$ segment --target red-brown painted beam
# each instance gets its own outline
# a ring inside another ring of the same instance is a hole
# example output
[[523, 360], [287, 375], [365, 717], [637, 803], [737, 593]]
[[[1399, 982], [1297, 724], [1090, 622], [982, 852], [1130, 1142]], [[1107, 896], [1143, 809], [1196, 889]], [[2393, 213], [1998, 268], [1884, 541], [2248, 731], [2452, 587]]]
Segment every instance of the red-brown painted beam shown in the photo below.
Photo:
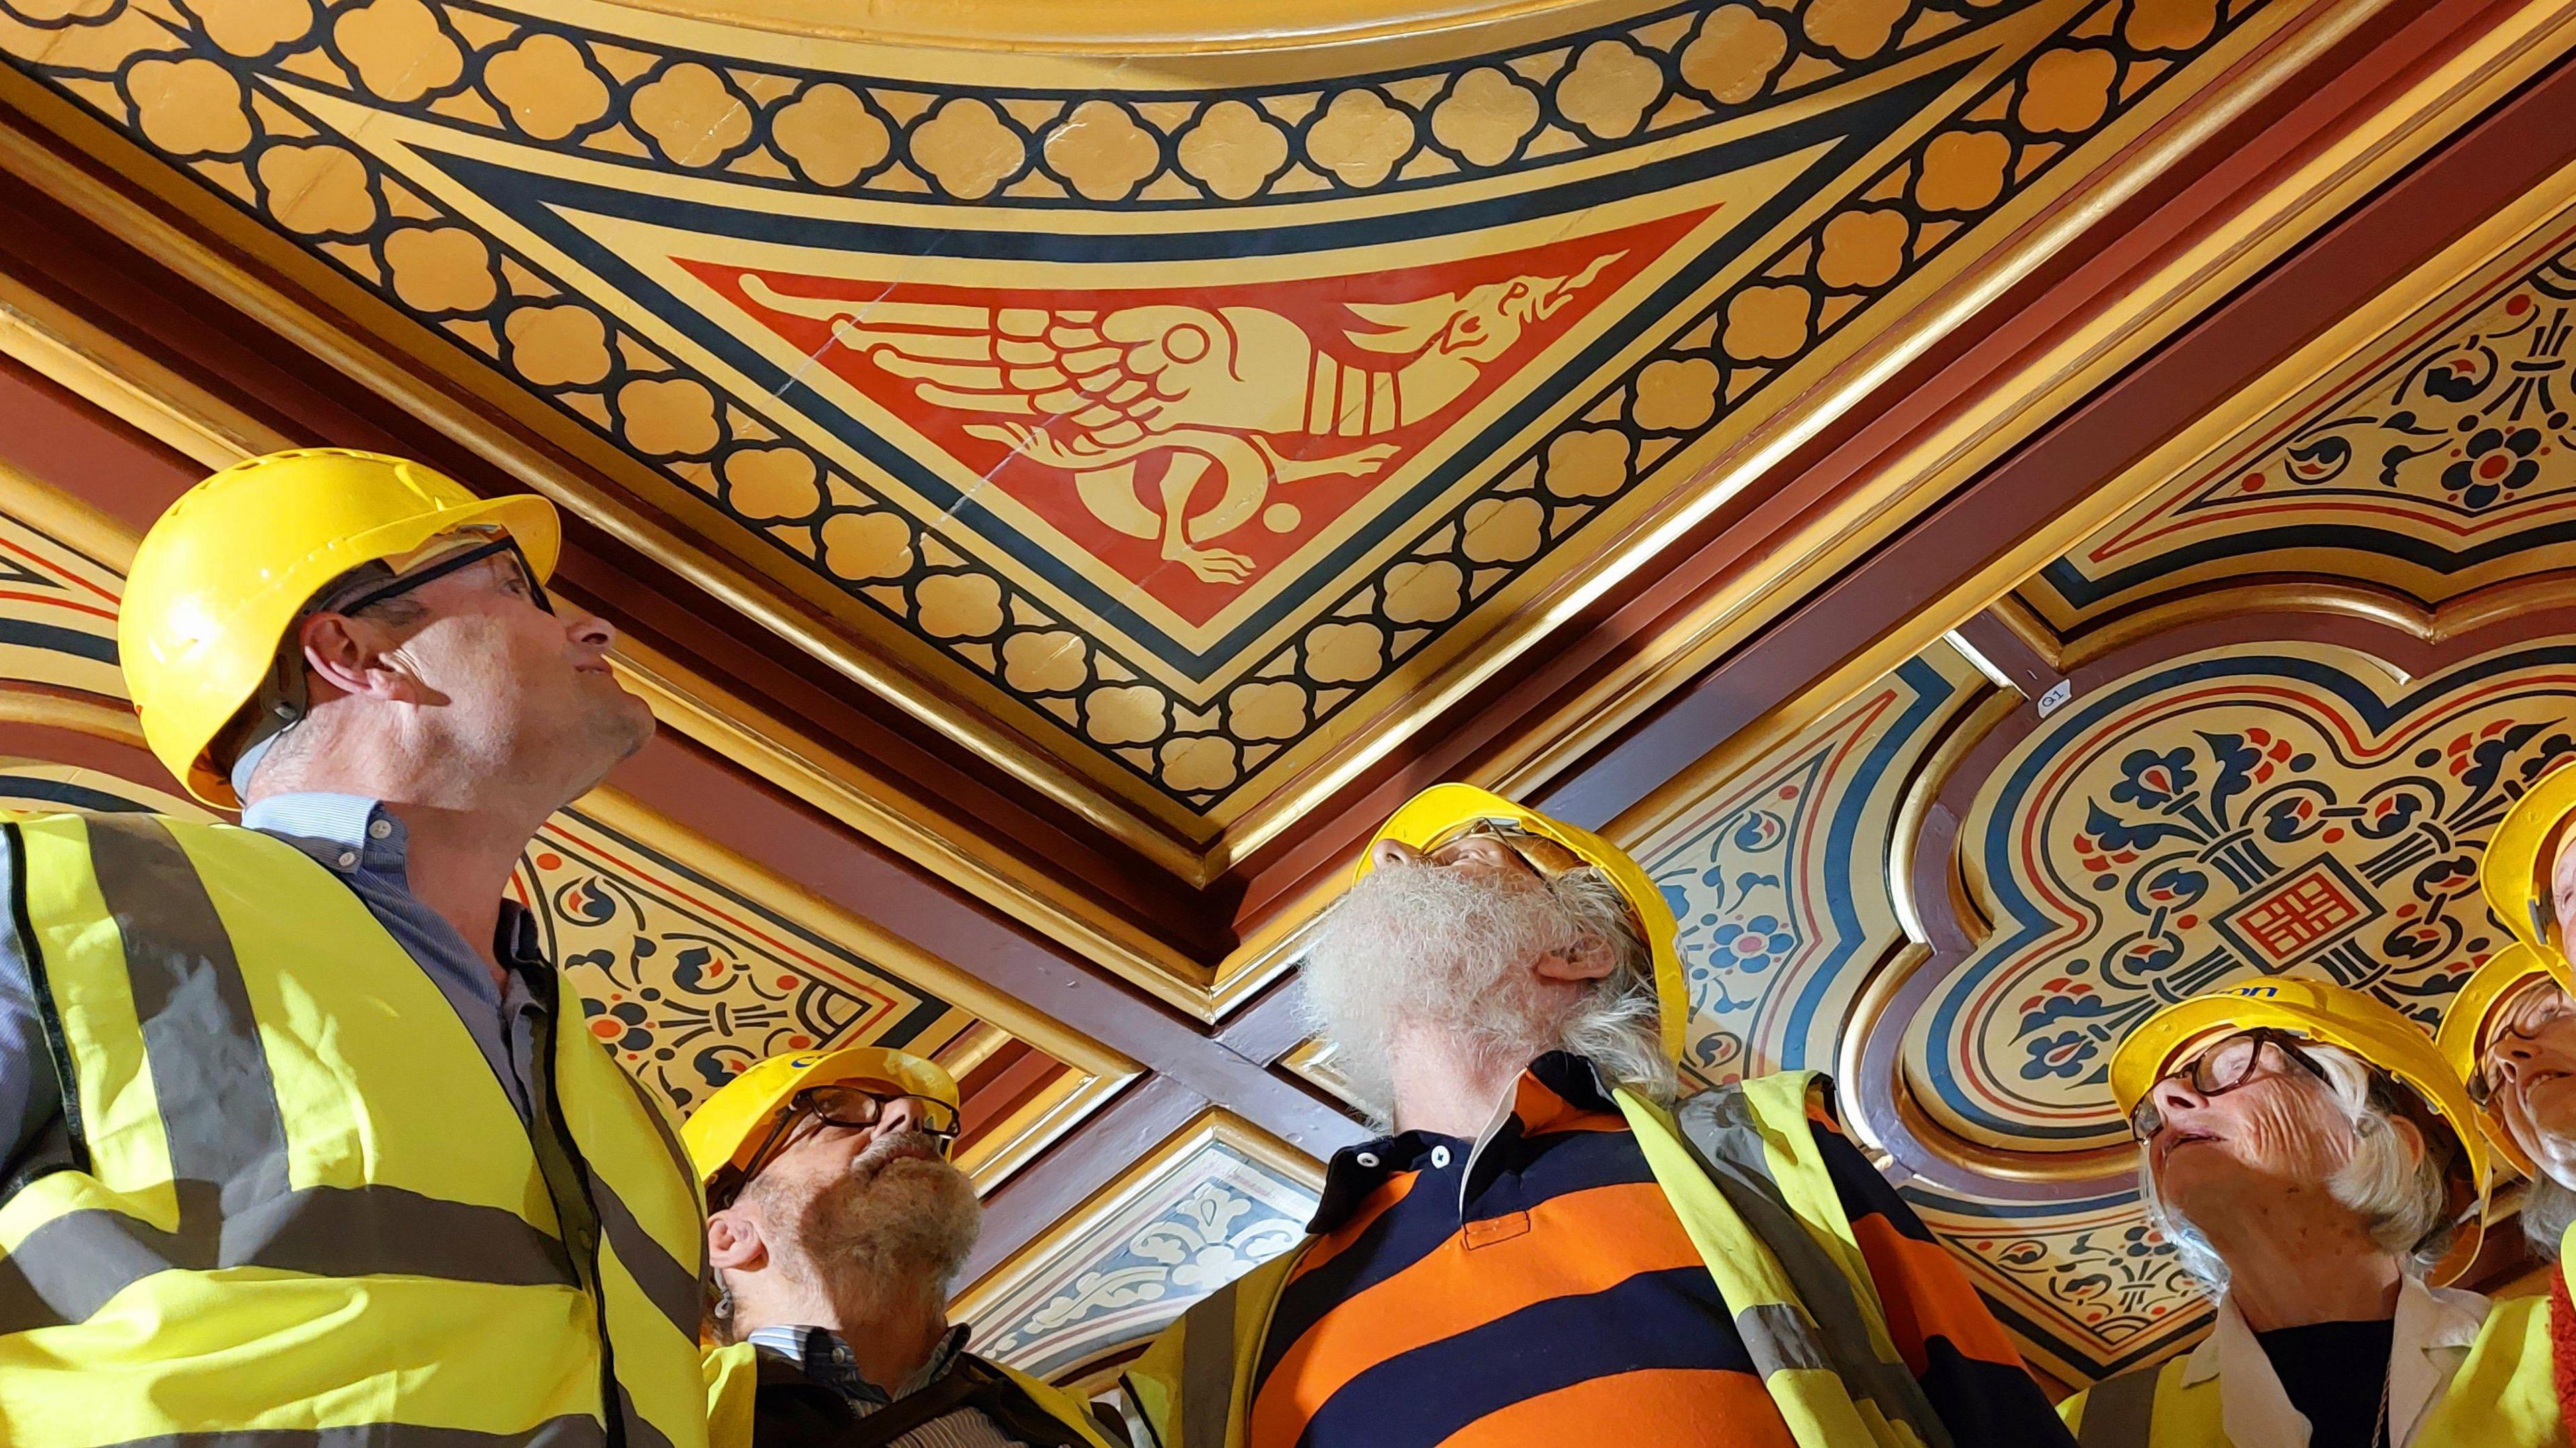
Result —
[[959, 1277], [960, 1286], [971, 1285], [1150, 1154], [1208, 1107], [1207, 1100], [1168, 1077], [1153, 1077], [1132, 1086], [1094, 1116], [1075, 1138], [1060, 1144], [1022, 1170], [987, 1200], [982, 1234]]
[[1590, 824], [1613, 817], [1729, 734], [1864, 648], [1910, 610], [1987, 561], [2232, 395], [2365, 299], [2420, 265], [2478, 222], [2576, 159], [2576, 66], [2560, 65], [2482, 123], [2095, 397], [1746, 648], [1684, 690], [1547, 794], [1548, 807]]
[[[1498, 679], [1347, 797], [1337, 818], [1319, 818], [1252, 860], [1236, 931], [1246, 934], [1342, 865], [1375, 822], [1422, 784], [1467, 773], [1512, 740], [1522, 720], [1563, 707], [1803, 520], [1824, 512], [1916, 441], [1977, 406], [2014, 366], [2085, 323], [2142, 277], [2224, 227], [2250, 202], [2513, 8], [2490, 0], [2452, 0], [2428, 6], [2398, 5], [2328, 51], [1902, 373], [1870, 401], [1745, 488], [1737, 501], [1669, 551], [1670, 567], [1634, 581], [1558, 630], [1527, 671]], [[1747, 722], [1822, 677], [1860, 645], [1823, 652], [1794, 648], [1741, 651], [1548, 786], [1546, 806], [1587, 824], [1602, 824]], [[2063, 507], [2064, 493], [2038, 510], [1998, 511], [1977, 547], [1953, 555], [1937, 580], [1882, 578], [1835, 594], [1837, 617], [1873, 639], [1982, 558]], [[2411, 261], [2436, 249], [2440, 230], [2418, 216], [2383, 218], [2415, 232], [2394, 249]], [[2490, 122], [2479, 145], [2508, 150], [2521, 143]], [[2367, 292], [2338, 288], [2322, 299], [2345, 306]], [[1728, 706], [1691, 713], [1692, 700], [1713, 694]], [[2444, 214], [2450, 227], [2466, 227], [2482, 212]], [[2065, 480], [2071, 490], [2107, 474]]]
[[610, 779], [612, 786], [632, 792], [684, 828], [759, 862], [802, 888], [928, 950], [1031, 1007], [1130, 1056], [1208, 1100], [1219, 1102], [1300, 1147], [1322, 1157], [1361, 1134], [1350, 1118], [1204, 1034], [1203, 1028], [994, 917], [981, 906], [922, 879], [905, 863], [694, 744], [665, 732]]

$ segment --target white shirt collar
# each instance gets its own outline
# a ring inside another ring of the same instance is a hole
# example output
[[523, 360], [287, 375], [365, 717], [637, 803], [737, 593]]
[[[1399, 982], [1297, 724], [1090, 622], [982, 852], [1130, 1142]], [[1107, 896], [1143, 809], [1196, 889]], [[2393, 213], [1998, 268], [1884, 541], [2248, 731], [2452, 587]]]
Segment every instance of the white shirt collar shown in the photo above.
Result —
[[[2420, 1420], [2438, 1400], [2480, 1330], [2492, 1303], [2485, 1296], [2456, 1289], [2433, 1289], [2410, 1277], [2402, 1280], [2394, 1317], [2388, 1389], [2393, 1448], [2405, 1448]], [[2289, 1401], [2261, 1345], [2231, 1298], [2220, 1298], [2214, 1330], [2186, 1359], [2182, 1381], [2188, 1386], [2219, 1377], [2224, 1432], [2234, 1448], [2306, 1448], [2310, 1426]]]

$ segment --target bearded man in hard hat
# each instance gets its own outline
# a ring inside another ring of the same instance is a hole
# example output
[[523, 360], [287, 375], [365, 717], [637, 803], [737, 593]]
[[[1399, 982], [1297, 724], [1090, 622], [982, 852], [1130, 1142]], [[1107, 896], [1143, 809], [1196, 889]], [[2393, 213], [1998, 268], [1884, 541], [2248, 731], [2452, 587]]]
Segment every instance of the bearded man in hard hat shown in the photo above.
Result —
[[598, 1443], [697, 1448], [706, 1440], [697, 1342], [703, 1245], [697, 1192], [673, 1128], [588, 1031], [578, 997], [539, 952], [533, 920], [503, 896], [519, 854], [543, 821], [647, 741], [651, 716], [608, 672], [609, 625], [544, 591], [559, 548], [556, 512], [535, 496], [481, 499], [427, 467], [369, 454], [314, 449], [259, 458], [219, 472], [173, 503], [138, 548], [119, 621], [120, 657], [147, 743], [193, 797], [244, 811], [241, 827], [127, 814], [13, 816], [0, 823], [11, 928], [0, 932], [0, 1131], [11, 1132], [0, 1238], [0, 1442], [72, 1448], [131, 1443]]
[[2140, 1144], [2139, 1181], [2150, 1221], [2179, 1254], [2184, 1269], [2217, 1297], [2217, 1326], [2193, 1353], [2106, 1381], [2062, 1406], [2082, 1442], [2164, 1448], [2374, 1448], [2515, 1442], [2482, 1387], [2454, 1388], [2491, 1312], [2485, 1297], [2443, 1286], [2475, 1257], [2488, 1154], [2469, 1099], [2424, 1031], [2370, 994], [2331, 983], [2279, 977], [2216, 991], [2161, 1008], [2123, 1038], [2109, 1065], [2113, 1093]]
[[2045, 1397], [1959, 1268], [1833, 1122], [1822, 1082], [1809, 1072], [1768, 1076], [1673, 1102], [1687, 1003], [1671, 908], [1631, 858], [1601, 838], [1467, 785], [1441, 785], [1399, 809], [1366, 852], [1352, 886], [1321, 920], [1303, 972], [1318, 1027], [1354, 1090], [1393, 1132], [1334, 1156], [1307, 1240], [1188, 1311], [1126, 1375], [1128, 1397], [1161, 1448], [1397, 1448], [1438, 1443], [1800, 1445], [1804, 1448], [2065, 1443]]
[[968, 1329], [948, 1322], [949, 1288], [976, 1236], [981, 1210], [971, 1182], [948, 1158], [961, 1125], [957, 1084], [936, 1062], [890, 1050], [861, 1047], [768, 1058], [742, 1071], [691, 1116], [684, 1133], [711, 1210], [706, 1230], [715, 1292], [710, 1314], [709, 1415], [714, 1448], [1005, 1448], [1113, 1448], [1105, 1424], [1074, 1396], [964, 1351]]

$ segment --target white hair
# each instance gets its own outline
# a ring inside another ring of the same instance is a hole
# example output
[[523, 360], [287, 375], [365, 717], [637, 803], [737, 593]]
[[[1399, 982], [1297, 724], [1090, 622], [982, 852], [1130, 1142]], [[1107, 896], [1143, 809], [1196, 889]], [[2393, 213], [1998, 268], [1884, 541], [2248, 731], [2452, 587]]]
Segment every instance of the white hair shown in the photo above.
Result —
[[1559, 1048], [1590, 1059], [1605, 1078], [1659, 1103], [1669, 1105], [1678, 1093], [1677, 1069], [1665, 1047], [1660, 993], [1650, 949], [1638, 932], [1635, 907], [1604, 872], [1589, 866], [1555, 877], [1551, 892], [1578, 930], [1611, 942], [1617, 963], [1564, 1020], [1558, 1031]]
[[[2398, 1259], [2401, 1271], [2418, 1278], [2441, 1259], [2451, 1242], [2453, 1225], [2445, 1216], [2447, 1198], [2442, 1143], [2428, 1132], [2423, 1150], [2410, 1156], [2383, 1093], [2374, 1089], [2372, 1069], [2348, 1051], [2331, 1045], [2306, 1042], [2301, 1049], [2322, 1068], [2328, 1097], [2343, 1111], [2353, 1133], [2348, 1157], [2325, 1182], [2329, 1195], [2361, 1219], [2373, 1242]], [[2227, 1286], [2228, 1268], [2204, 1233], [2159, 1196], [2144, 1143], [2140, 1146], [2139, 1187], [2149, 1221], [2173, 1247], [2185, 1271], [2215, 1295]]]
[[[1393, 1111], [1393, 1055], [1403, 1032], [1429, 1030], [1463, 1043], [1492, 1065], [1516, 1068], [1553, 1049], [1585, 1056], [1609, 1080], [1651, 1099], [1668, 1103], [1676, 1093], [1676, 1072], [1662, 1045], [1660, 1001], [1651, 956], [1638, 931], [1634, 909], [1612, 881], [1592, 867], [1570, 870], [1536, 889], [1425, 865], [1389, 864], [1360, 880], [1322, 919], [1307, 952], [1304, 976], [1309, 1024], [1336, 1048], [1333, 1059], [1356, 1103], [1384, 1125]], [[1526, 967], [1542, 955], [1587, 950], [1606, 941], [1614, 965], [1568, 1006]]]
[[2535, 1252], [2545, 1260], [2556, 1260], [2568, 1229], [2576, 1223], [2576, 1192], [2544, 1172], [2529, 1183], [2519, 1213], [2522, 1230]]

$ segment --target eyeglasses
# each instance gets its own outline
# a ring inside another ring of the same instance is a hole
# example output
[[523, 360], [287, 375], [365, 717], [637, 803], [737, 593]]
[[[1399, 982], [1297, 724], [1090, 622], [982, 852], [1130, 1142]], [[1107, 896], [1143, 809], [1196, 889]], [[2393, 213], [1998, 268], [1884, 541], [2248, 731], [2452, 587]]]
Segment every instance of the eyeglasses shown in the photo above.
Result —
[[803, 1122], [810, 1119], [827, 1126], [855, 1129], [878, 1125], [887, 1108], [901, 1101], [913, 1107], [914, 1128], [935, 1139], [942, 1157], [948, 1156], [963, 1124], [957, 1108], [944, 1101], [911, 1093], [873, 1091], [851, 1083], [836, 1083], [799, 1090], [741, 1169], [718, 1183], [711, 1183], [708, 1194], [711, 1207], [727, 1202], [792, 1144]]
[[1529, 831], [1510, 821], [1486, 818], [1476, 820], [1433, 844], [1424, 854], [1434, 854], [1461, 840], [1472, 838], [1490, 839], [1502, 845], [1542, 880], [1550, 880], [1571, 870], [1584, 867], [1587, 862], [1570, 848], [1555, 840]]
[[[2156, 1084], [2184, 1078], [2196, 1094], [2205, 1098], [2221, 1095], [2239, 1088], [2256, 1079], [2264, 1046], [2272, 1046], [2285, 1059], [2322, 1083], [2331, 1084], [2319, 1062], [2299, 1045], [2297, 1036], [2269, 1027], [2258, 1027], [2227, 1036], [2199, 1054], [2188, 1066], [2159, 1077]], [[2143, 1142], [2161, 1129], [2162, 1116], [2154, 1104], [2152, 1088], [2131, 1114], [2130, 1123], [2134, 1135]]]
[[2486, 1037], [2479, 1050], [2480, 1065], [2465, 1085], [2473, 1103], [2482, 1109], [2488, 1108], [2500, 1087], [2490, 1062], [2492, 1048], [2507, 1040], [2533, 1042], [2555, 1021], [2576, 1012], [2576, 1002], [2544, 979], [2526, 988], [2506, 1009], [2496, 1029]]
[[490, 558], [505, 554], [513, 561], [528, 599], [539, 609], [551, 615], [554, 611], [536, 572], [515, 540], [505, 535], [492, 542], [460, 551], [418, 571], [400, 576], [353, 599], [334, 604], [327, 611], [340, 614], [353, 614]]

